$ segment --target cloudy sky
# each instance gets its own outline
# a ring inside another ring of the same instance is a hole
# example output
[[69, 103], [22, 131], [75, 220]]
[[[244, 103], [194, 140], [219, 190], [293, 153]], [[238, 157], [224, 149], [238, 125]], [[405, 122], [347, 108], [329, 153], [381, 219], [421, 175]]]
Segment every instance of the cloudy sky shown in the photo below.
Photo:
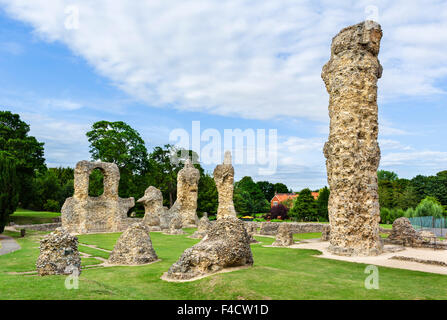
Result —
[[169, 142], [170, 132], [180, 127], [191, 133], [193, 121], [200, 121], [201, 130], [216, 129], [223, 134], [225, 129], [278, 129], [278, 167], [274, 175], [260, 175], [256, 164], [236, 165], [237, 179], [249, 174], [256, 180], [282, 181], [295, 190], [307, 187], [314, 189], [326, 185], [326, 173], [322, 147], [328, 136], [328, 96], [320, 76], [322, 67], [329, 58], [331, 38], [342, 28], [367, 19], [377, 20], [382, 26], [384, 35], [379, 58], [384, 68], [383, 77], [379, 81], [379, 141], [382, 152], [381, 168], [394, 171], [401, 177], [410, 178], [418, 174], [430, 175], [447, 168], [447, 134], [445, 129], [447, 93], [447, 2], [431, 0], [421, 1], [313, 1], [283, 0], [267, 1], [203, 0], [180, 1], [168, 0], [112, 1], [64, 0], [0, 0], [0, 108], [16, 112], [31, 125], [31, 133], [45, 143], [45, 155], [48, 166], [73, 166], [78, 160], [89, 159], [88, 144], [85, 133], [98, 120], [125, 121], [140, 132], [149, 149]]

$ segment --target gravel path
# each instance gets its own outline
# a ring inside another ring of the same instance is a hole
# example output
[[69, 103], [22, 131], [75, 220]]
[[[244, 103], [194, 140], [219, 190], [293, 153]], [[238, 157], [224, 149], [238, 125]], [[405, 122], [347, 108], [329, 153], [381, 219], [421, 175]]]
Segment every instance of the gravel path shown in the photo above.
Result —
[[406, 249], [398, 252], [386, 252], [378, 256], [360, 257], [350, 257], [334, 255], [327, 250], [330, 242], [322, 241], [310, 241], [308, 242], [291, 245], [289, 248], [306, 249], [314, 249], [322, 252], [322, 255], [318, 255], [317, 257], [322, 258], [346, 261], [367, 264], [418, 271], [442, 274], [447, 275], [447, 267], [438, 265], [428, 264], [417, 262], [407, 261], [392, 259], [392, 257], [414, 258], [412, 259], [435, 261], [443, 263], [447, 263], [447, 250], [437, 250], [422, 248], [404, 248]]
[[12, 238], [4, 235], [0, 235], [1, 246], [0, 251], [0, 255], [2, 255], [10, 253], [18, 250], [21, 249], [20, 245]]

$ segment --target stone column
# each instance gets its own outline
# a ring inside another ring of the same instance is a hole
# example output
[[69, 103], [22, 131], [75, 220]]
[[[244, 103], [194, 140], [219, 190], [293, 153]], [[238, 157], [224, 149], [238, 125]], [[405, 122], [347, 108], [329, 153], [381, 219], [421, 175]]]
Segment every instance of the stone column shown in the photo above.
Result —
[[231, 151], [226, 151], [223, 164], [216, 166], [213, 174], [216, 185], [218, 192], [218, 204], [217, 219], [221, 218], [225, 216], [232, 216], [236, 217], [236, 212], [234, 206], [233, 200], [234, 182], [234, 169], [232, 165], [231, 155]]
[[198, 188], [198, 183], [200, 178], [200, 174], [199, 170], [194, 167], [190, 159], [185, 161], [184, 168], [179, 171], [177, 179], [177, 199], [173, 207], [173, 212], [178, 212], [182, 219], [184, 227], [197, 226], [198, 220], [196, 212], [197, 208]]
[[330, 129], [329, 138], [324, 147], [324, 154], [327, 159], [326, 163], [329, 187], [331, 192], [329, 200], [330, 234], [330, 252], [341, 255], [376, 255], [381, 253], [382, 249], [379, 233], [380, 210], [378, 199], [377, 172], [380, 159], [380, 151], [377, 140], [378, 130], [377, 81], [382, 75], [382, 68], [377, 57], [379, 52], [382, 33], [381, 26], [371, 20], [342, 29], [332, 40], [331, 57], [328, 63], [323, 67], [322, 76], [330, 96], [329, 103]]

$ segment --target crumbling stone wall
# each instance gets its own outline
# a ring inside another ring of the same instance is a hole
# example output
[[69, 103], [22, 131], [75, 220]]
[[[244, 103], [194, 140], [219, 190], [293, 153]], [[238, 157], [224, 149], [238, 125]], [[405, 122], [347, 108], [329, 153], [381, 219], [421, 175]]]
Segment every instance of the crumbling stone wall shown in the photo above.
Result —
[[182, 219], [183, 225], [185, 227], [197, 227], [198, 219], [196, 212], [197, 208], [198, 188], [198, 184], [200, 177], [200, 171], [194, 167], [190, 159], [185, 161], [184, 168], [179, 171], [177, 178], [177, 199], [173, 206], [169, 209], [172, 212], [178, 213]]
[[225, 216], [232, 216], [236, 217], [236, 212], [234, 206], [233, 200], [234, 184], [234, 169], [232, 165], [231, 154], [230, 150], [225, 152], [224, 160], [222, 165], [217, 165], [215, 169], [213, 174], [217, 189], [218, 193], [218, 202], [217, 219], [221, 218]]
[[132, 225], [125, 231], [123, 233], [117, 241], [108, 260], [108, 264], [125, 265], [137, 265], [150, 263], [159, 260], [153, 248], [150, 236], [150, 229], [143, 221]]
[[70, 234], [62, 228], [59, 228], [47, 235], [40, 241], [40, 254], [36, 262], [36, 267], [39, 275], [43, 276], [48, 275], [67, 275], [75, 273], [75, 274], [79, 275], [81, 271], [81, 261], [80, 254], [78, 250], [78, 238]]
[[[123, 231], [128, 227], [129, 223], [127, 215], [128, 210], [134, 206], [134, 198], [127, 198], [123, 199], [118, 196], [118, 187], [120, 178], [120, 174], [117, 165], [112, 163], [81, 161], [77, 163], [74, 173], [74, 195], [66, 200], [61, 211], [62, 227], [69, 232], [74, 233], [114, 232]], [[103, 173], [104, 177], [104, 191], [102, 195], [98, 197], [90, 197], [88, 194], [90, 173], [98, 167]]]
[[379, 52], [382, 33], [381, 26], [371, 20], [342, 29], [332, 40], [331, 57], [328, 63], [323, 67], [322, 76], [330, 96], [329, 103], [330, 129], [329, 138], [324, 147], [328, 179], [331, 191], [329, 200], [330, 230], [330, 252], [342, 255], [377, 255], [383, 250], [379, 235], [379, 223], [380, 217], [377, 187], [377, 171], [380, 159], [380, 149], [377, 141], [378, 131], [377, 82], [382, 73], [382, 68], [377, 57]]

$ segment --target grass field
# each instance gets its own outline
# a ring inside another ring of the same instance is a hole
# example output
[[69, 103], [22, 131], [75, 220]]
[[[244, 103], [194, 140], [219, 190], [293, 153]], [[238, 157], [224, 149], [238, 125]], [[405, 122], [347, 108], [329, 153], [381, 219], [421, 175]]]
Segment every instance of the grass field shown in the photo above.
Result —
[[[38, 253], [38, 240], [44, 233], [30, 231], [25, 238], [19, 238], [18, 233], [6, 232], [6, 234], [15, 237], [23, 249], [0, 257], [0, 299], [447, 299], [447, 276], [403, 270], [379, 267], [379, 290], [367, 290], [364, 286], [365, 279], [368, 275], [364, 273], [366, 265], [318, 258], [319, 251], [282, 248], [266, 248], [259, 244], [252, 245], [255, 264], [252, 268], [216, 275], [192, 282], [184, 283], [171, 283], [160, 280], [160, 276], [176, 261], [184, 250], [199, 241], [183, 235], [170, 236], [159, 233], [151, 233], [154, 247], [161, 261], [147, 266], [94, 268], [100, 262], [93, 258], [83, 258], [83, 266], [89, 265], [94, 267], [84, 268], [79, 278], [79, 290], [67, 290], [64, 285], [66, 276], [54, 276], [40, 277], [36, 275], [10, 274], [10, 272], [34, 271]], [[120, 233], [112, 234], [79, 235], [79, 243], [93, 245], [111, 251]], [[96, 256], [107, 258], [110, 253], [80, 245], [80, 251]], [[264, 244], [271, 244], [275, 239], [264, 237], [255, 237]], [[319, 234], [304, 234], [295, 238], [310, 238]], [[187, 233], [192, 233], [194, 229], [189, 229]]]
[[24, 209], [17, 209], [14, 214], [10, 216], [10, 220], [19, 225], [49, 223], [53, 222], [53, 218], [60, 217], [61, 213], [49, 212], [35, 211]]

